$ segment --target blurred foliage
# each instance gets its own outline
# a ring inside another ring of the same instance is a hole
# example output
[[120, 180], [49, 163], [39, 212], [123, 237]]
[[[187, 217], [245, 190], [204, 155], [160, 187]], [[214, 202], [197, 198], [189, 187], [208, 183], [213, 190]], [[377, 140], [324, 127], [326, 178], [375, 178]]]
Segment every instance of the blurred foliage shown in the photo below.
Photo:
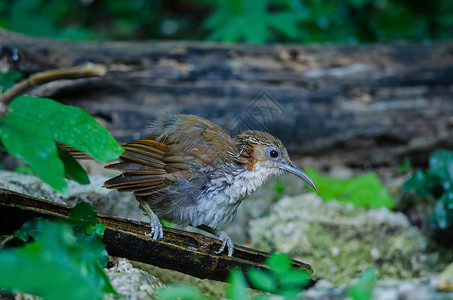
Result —
[[437, 150], [431, 154], [429, 161], [429, 167], [427, 171], [420, 169], [416, 170], [410, 178], [406, 182], [403, 188], [403, 193], [410, 194], [415, 194], [426, 199], [432, 199], [431, 204], [434, 208], [429, 220], [430, 225], [435, 229], [441, 230], [445, 230], [453, 228], [453, 151], [443, 150]]
[[263, 0], [259, 1], [247, 0], [24, 0], [2, 0], [0, 4], [0, 27], [10, 30], [29, 34], [77, 40], [181, 39], [225, 41], [232, 42], [240, 41], [253, 43], [272, 42], [289, 42], [296, 43], [319, 42], [364, 42], [398, 40], [416, 40], [447, 39], [453, 37], [453, 1], [449, 0], [424, 1], [420, 0]]
[[368, 300], [372, 299], [372, 291], [374, 287], [376, 280], [376, 272], [374, 268], [368, 268], [364, 273], [359, 276], [357, 283], [351, 286], [348, 290], [348, 295], [351, 299], [356, 300]]
[[17, 71], [11, 71], [13, 72], [0, 73], [0, 94], [1, 94], [6, 90], [10, 88], [14, 85], [16, 84], [16, 83], [23, 75], [21, 72]]
[[370, 173], [358, 176], [348, 179], [340, 179], [327, 176], [312, 170], [306, 170], [307, 174], [311, 177], [317, 186], [318, 190], [317, 192], [319, 196], [325, 200], [330, 200], [335, 199], [340, 202], [351, 203], [359, 207], [364, 207], [373, 209], [382, 207], [393, 208], [395, 207], [395, 203], [387, 188], [384, 186], [375, 173]]
[[[250, 283], [256, 290], [270, 293], [281, 296], [284, 299], [294, 299], [303, 292], [305, 286], [310, 280], [311, 276], [308, 271], [295, 268], [291, 265], [291, 261], [289, 257], [283, 254], [272, 254], [267, 258], [265, 262], [269, 269], [268, 271], [257, 269], [249, 269], [246, 274]], [[230, 274], [227, 281], [229, 284], [226, 290], [226, 299], [238, 300], [241, 299], [252, 299], [246, 277], [242, 271], [238, 269], [233, 269]], [[174, 284], [158, 291], [158, 297], [165, 300], [176, 299], [184, 299], [189, 300], [202, 299], [206, 299], [196, 287], [186, 284]], [[253, 299], [273, 299], [273, 296], [260, 294]]]
[[274, 190], [277, 196], [281, 197], [285, 191], [286, 187], [281, 178], [279, 176], [276, 181], [274, 186]]
[[108, 261], [108, 256], [102, 241], [102, 237], [105, 227], [95, 220], [97, 212], [87, 203], [79, 203], [71, 212], [69, 223], [54, 222], [41, 218], [36, 218], [25, 223], [15, 234], [20, 240], [28, 243], [21, 247], [2, 249], [0, 253], [0, 288], [10, 291], [20, 291], [37, 295], [45, 299], [101, 299], [105, 293], [112, 293], [117, 295], [110, 283], [108, 278], [103, 269]]
[[400, 173], [405, 173], [410, 171], [411, 169], [411, 161], [409, 157], [405, 157], [402, 162], [398, 165], [397, 166], [397, 172]]

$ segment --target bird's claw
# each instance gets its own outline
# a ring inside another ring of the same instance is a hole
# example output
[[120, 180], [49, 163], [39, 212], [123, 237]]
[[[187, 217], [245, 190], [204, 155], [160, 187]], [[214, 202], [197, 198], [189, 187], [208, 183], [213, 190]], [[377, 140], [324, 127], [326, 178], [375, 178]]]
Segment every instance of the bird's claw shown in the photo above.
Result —
[[151, 229], [150, 233], [145, 233], [146, 236], [151, 238], [155, 240], [158, 240], [163, 238], [163, 227], [159, 220], [159, 219], [154, 213], [150, 218], [150, 225]]
[[228, 250], [228, 256], [232, 256], [234, 249], [234, 245], [231, 239], [225, 232], [221, 231], [219, 235], [218, 234], [218, 238], [222, 243], [222, 245], [218, 251], [213, 251], [217, 254], [219, 254], [223, 252], [226, 246], [227, 246]]

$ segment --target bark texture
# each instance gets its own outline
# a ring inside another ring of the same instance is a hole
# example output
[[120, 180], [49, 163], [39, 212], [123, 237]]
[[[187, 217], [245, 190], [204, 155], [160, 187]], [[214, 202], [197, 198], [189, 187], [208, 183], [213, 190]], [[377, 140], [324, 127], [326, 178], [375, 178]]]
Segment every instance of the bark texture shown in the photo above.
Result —
[[141, 42], [75, 43], [18, 35], [0, 31], [0, 71], [20, 70], [28, 75], [40, 71], [83, 64], [89, 62], [107, 64], [108, 70], [106, 77], [56, 82], [34, 89], [31, 94], [47, 97], [80, 107], [96, 117], [119, 141], [126, 142], [146, 136], [149, 132], [146, 128], [147, 122], [163, 111], [196, 114], [214, 121], [234, 134], [250, 128], [268, 131], [280, 138], [294, 157], [313, 157], [327, 163], [338, 162], [354, 167], [393, 166], [407, 156], [416, 164], [426, 161], [428, 154], [435, 148], [453, 148], [453, 43], [408, 44], [336, 45], [264, 45], [260, 46], [181, 42]]

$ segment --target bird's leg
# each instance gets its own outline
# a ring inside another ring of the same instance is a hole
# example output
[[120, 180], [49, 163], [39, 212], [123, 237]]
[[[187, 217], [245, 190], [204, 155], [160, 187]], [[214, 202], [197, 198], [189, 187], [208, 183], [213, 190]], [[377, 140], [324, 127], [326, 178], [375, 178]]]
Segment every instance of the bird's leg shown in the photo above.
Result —
[[234, 249], [234, 245], [230, 237], [223, 231], [217, 230], [219, 229], [212, 228], [206, 225], [201, 225], [196, 228], [198, 228], [214, 235], [222, 242], [222, 245], [218, 251], [215, 251], [216, 254], [219, 254], [223, 252], [226, 246], [227, 246], [228, 250], [228, 256], [232, 256]]
[[158, 217], [152, 210], [148, 204], [144, 201], [143, 200], [139, 200], [140, 204], [150, 218], [150, 226], [151, 230], [150, 233], [145, 233], [145, 235], [152, 238], [153, 239], [158, 240], [163, 238], [163, 227]]

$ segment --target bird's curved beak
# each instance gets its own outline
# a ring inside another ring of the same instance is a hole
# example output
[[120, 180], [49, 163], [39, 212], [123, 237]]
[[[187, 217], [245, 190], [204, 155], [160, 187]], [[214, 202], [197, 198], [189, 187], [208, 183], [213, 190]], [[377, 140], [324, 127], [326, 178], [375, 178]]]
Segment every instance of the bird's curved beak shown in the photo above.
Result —
[[313, 189], [317, 191], [317, 188], [314, 182], [313, 181], [304, 171], [293, 164], [281, 164], [279, 167], [297, 176], [303, 180], [310, 185]]

